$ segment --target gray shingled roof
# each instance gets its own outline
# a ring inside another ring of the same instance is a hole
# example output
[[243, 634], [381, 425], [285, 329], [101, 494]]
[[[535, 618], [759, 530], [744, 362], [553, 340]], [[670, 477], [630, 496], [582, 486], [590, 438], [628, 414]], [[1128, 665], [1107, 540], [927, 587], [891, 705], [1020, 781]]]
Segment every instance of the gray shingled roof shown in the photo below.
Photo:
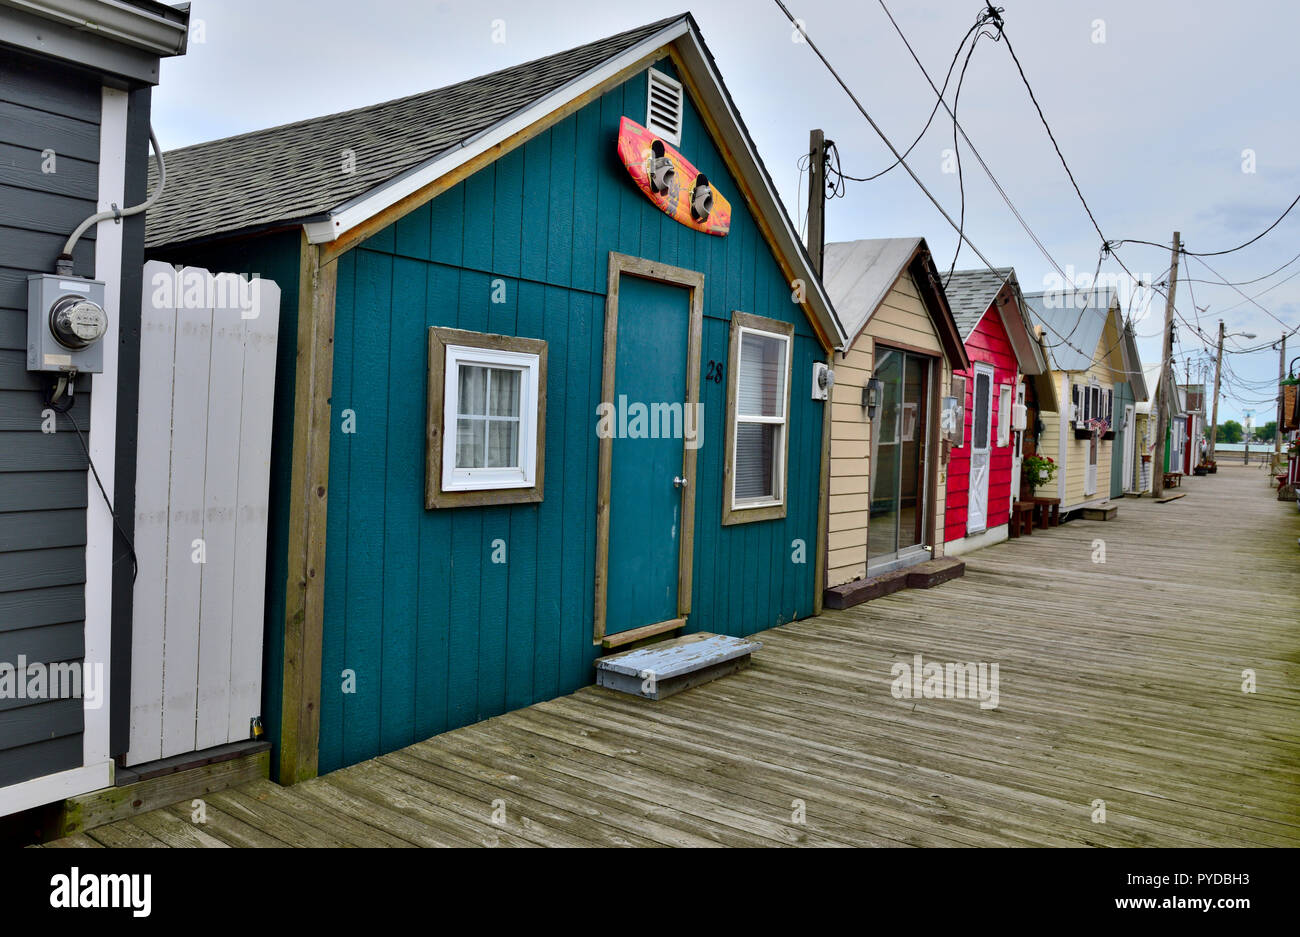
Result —
[[[576, 48], [449, 86], [354, 110], [306, 120], [166, 152], [167, 183], [161, 200], [146, 215], [146, 244], [152, 247], [319, 216], [484, 132], [686, 16], [681, 14]], [[348, 175], [340, 171], [342, 150], [355, 152], [356, 171]], [[150, 186], [156, 181], [151, 163]]]
[[1026, 309], [1033, 321], [1045, 328], [1044, 340], [1052, 360], [1052, 369], [1059, 371], [1087, 371], [1092, 365], [1092, 360], [1102, 336], [1115, 292], [1108, 287], [1090, 292], [1074, 292], [1058, 291], [1024, 294]]
[[1014, 270], [1009, 267], [992, 271], [987, 268], [955, 271], [945, 286], [945, 292], [956, 323], [964, 340], [969, 337], [999, 292], [1007, 277], [1014, 277]]

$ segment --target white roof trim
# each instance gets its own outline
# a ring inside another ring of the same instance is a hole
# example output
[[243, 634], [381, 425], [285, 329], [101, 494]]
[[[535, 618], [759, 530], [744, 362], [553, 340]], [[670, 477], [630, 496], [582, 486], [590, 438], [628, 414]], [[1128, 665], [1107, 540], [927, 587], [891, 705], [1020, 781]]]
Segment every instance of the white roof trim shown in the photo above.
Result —
[[563, 86], [532, 105], [469, 140], [459, 148], [443, 154], [331, 211], [327, 218], [302, 224], [310, 244], [328, 243], [538, 121], [665, 46], [678, 41], [677, 48], [692, 75], [709, 79], [700, 87], [708, 109], [727, 118], [718, 125], [732, 155], [749, 157], [738, 168], [755, 195], [755, 209], [774, 223], [770, 226], [779, 248], [803, 276], [808, 304], [833, 346], [847, 348], [847, 337], [820, 280], [808, 261], [801, 242], [750, 141], [697, 36], [685, 16], [630, 49]]

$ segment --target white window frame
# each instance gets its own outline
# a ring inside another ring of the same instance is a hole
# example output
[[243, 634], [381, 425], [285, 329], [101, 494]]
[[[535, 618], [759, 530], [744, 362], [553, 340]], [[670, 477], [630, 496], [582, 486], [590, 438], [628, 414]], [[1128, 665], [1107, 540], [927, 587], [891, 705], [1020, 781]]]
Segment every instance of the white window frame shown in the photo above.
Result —
[[790, 336], [775, 332], [743, 326], [739, 329], [738, 354], [735, 367], [738, 382], [741, 373], [744, 351], [744, 335], [751, 334], [779, 340], [784, 345], [784, 391], [782, 402], [782, 414], [778, 416], [757, 416], [745, 415], [740, 412], [738, 396], [735, 406], [733, 436], [732, 440], [733, 452], [737, 452], [739, 430], [742, 423], [781, 426], [780, 439], [773, 442], [773, 452], [775, 463], [773, 467], [774, 487], [782, 492], [782, 497], [738, 500], [735, 493], [739, 472], [733, 472], [731, 498], [732, 510], [742, 510], [783, 505], [785, 501], [788, 427], [789, 421], [789, 387], [792, 344]]
[[[441, 488], [444, 492], [485, 491], [514, 488], [531, 488], [536, 481], [540, 355], [460, 345], [446, 345], [443, 424], [444, 434]], [[519, 466], [510, 468], [456, 468], [456, 460], [459, 407], [459, 369], [463, 365], [521, 371], [519, 411]]]
[[[726, 467], [729, 477], [725, 492], [722, 523], [726, 525], [784, 517], [788, 498], [788, 453], [790, 433], [790, 400], [793, 371], [793, 325], [737, 311], [733, 313], [730, 343], [730, 370], [728, 400], [728, 430]], [[740, 414], [739, 397], [739, 382], [742, 371], [744, 338], [747, 333], [781, 341], [784, 349], [782, 412], [780, 416], [748, 416]], [[742, 423], [780, 426], [780, 433], [773, 446], [773, 486], [780, 496], [738, 500], [736, 496], [738, 441], [739, 428]]]
[[1006, 448], [1011, 442], [1012, 410], [1014, 403], [1014, 393], [1012, 385], [1005, 383], [997, 385], [998, 393], [998, 405], [996, 443], [998, 448]]

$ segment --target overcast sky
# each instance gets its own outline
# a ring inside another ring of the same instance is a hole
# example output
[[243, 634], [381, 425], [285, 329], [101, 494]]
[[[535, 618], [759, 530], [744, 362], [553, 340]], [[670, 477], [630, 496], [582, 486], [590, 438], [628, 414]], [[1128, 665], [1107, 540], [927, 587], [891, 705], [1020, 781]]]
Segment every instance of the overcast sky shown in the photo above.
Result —
[[[1139, 238], [1167, 244], [1177, 228], [1188, 251], [1214, 251], [1237, 245], [1267, 227], [1300, 192], [1300, 126], [1296, 119], [1296, 35], [1300, 33], [1300, 5], [1290, 0], [1247, 0], [1227, 6], [1203, 0], [1002, 0], [1008, 35], [1087, 200], [1108, 239]], [[683, 0], [663, 6], [539, 0], [193, 0], [193, 38], [187, 56], [166, 61], [154, 101], [154, 124], [165, 149], [373, 103], [440, 86], [581, 44], [689, 8]], [[820, 126], [839, 146], [845, 173], [866, 177], [893, 161], [885, 147], [771, 0], [694, 0], [693, 13], [793, 218], [807, 206], [796, 161], [807, 149], [808, 129]], [[1056, 157], [1003, 42], [981, 39], [969, 64], [957, 112], [962, 125], [1023, 216], [1059, 264], [1091, 277], [1101, 244]], [[912, 143], [936, 99], [876, 0], [785, 0], [876, 121], [900, 149]], [[870, 183], [848, 183], [845, 196], [828, 205], [828, 240], [924, 235], [945, 272], [952, 258], [957, 235], [900, 167]], [[963, 145], [967, 235], [996, 266], [1013, 265], [1026, 292], [1044, 289], [1052, 270]], [[1223, 285], [1195, 260], [1181, 267], [1176, 306], [1195, 325], [1198, 319], [1211, 346], [1221, 315], [1230, 330], [1256, 333], [1258, 340], [1228, 339], [1229, 350], [1277, 341], [1285, 326]], [[974, 0], [885, 0], [937, 84], [982, 5]], [[1273, 418], [1278, 351], [1268, 349], [1226, 356], [1221, 421], [1255, 409], [1260, 425]], [[1300, 253], [1299, 207], [1269, 235], [1248, 249], [1208, 261], [1228, 280], [1249, 280], [1272, 271]], [[908, 161], [954, 218], [960, 207], [957, 175], [944, 172], [944, 151], [952, 148], [952, 123], [942, 111]], [[1300, 323], [1300, 279], [1300, 260], [1277, 275], [1241, 289], [1258, 302], [1290, 327]], [[1158, 362], [1162, 297], [1134, 311], [1144, 364]], [[1128, 244], [1119, 254], [1133, 273], [1164, 278], [1170, 251]], [[1209, 359], [1194, 329], [1179, 323], [1178, 379], [1189, 356], [1194, 382]], [[964, 247], [957, 269], [983, 265]], [[493, 43], [493, 20], [505, 21], [505, 43]], [[1299, 335], [1290, 338], [1288, 359], [1300, 354]], [[1246, 150], [1254, 151], [1254, 172], [1243, 171]], [[1102, 270], [1120, 272], [1113, 259]]]

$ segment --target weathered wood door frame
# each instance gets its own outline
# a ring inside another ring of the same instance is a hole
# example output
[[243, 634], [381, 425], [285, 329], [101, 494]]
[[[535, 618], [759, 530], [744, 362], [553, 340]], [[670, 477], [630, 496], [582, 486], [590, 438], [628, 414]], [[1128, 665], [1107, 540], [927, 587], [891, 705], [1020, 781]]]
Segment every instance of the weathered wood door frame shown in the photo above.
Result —
[[[614, 406], [620, 276], [628, 275], [686, 288], [689, 292], [690, 306], [685, 406], [698, 405], [700, 396], [700, 365], [702, 350], [703, 293], [704, 277], [702, 273], [611, 251], [609, 258], [603, 353], [601, 402]], [[608, 573], [613, 436], [603, 436], [599, 441], [599, 454], [593, 643], [598, 646], [604, 641], [609, 586]], [[678, 593], [678, 618], [684, 620], [690, 611], [691, 603], [697, 450], [683, 444], [683, 476], [687, 482], [682, 491], [682, 532], [679, 551]]]

